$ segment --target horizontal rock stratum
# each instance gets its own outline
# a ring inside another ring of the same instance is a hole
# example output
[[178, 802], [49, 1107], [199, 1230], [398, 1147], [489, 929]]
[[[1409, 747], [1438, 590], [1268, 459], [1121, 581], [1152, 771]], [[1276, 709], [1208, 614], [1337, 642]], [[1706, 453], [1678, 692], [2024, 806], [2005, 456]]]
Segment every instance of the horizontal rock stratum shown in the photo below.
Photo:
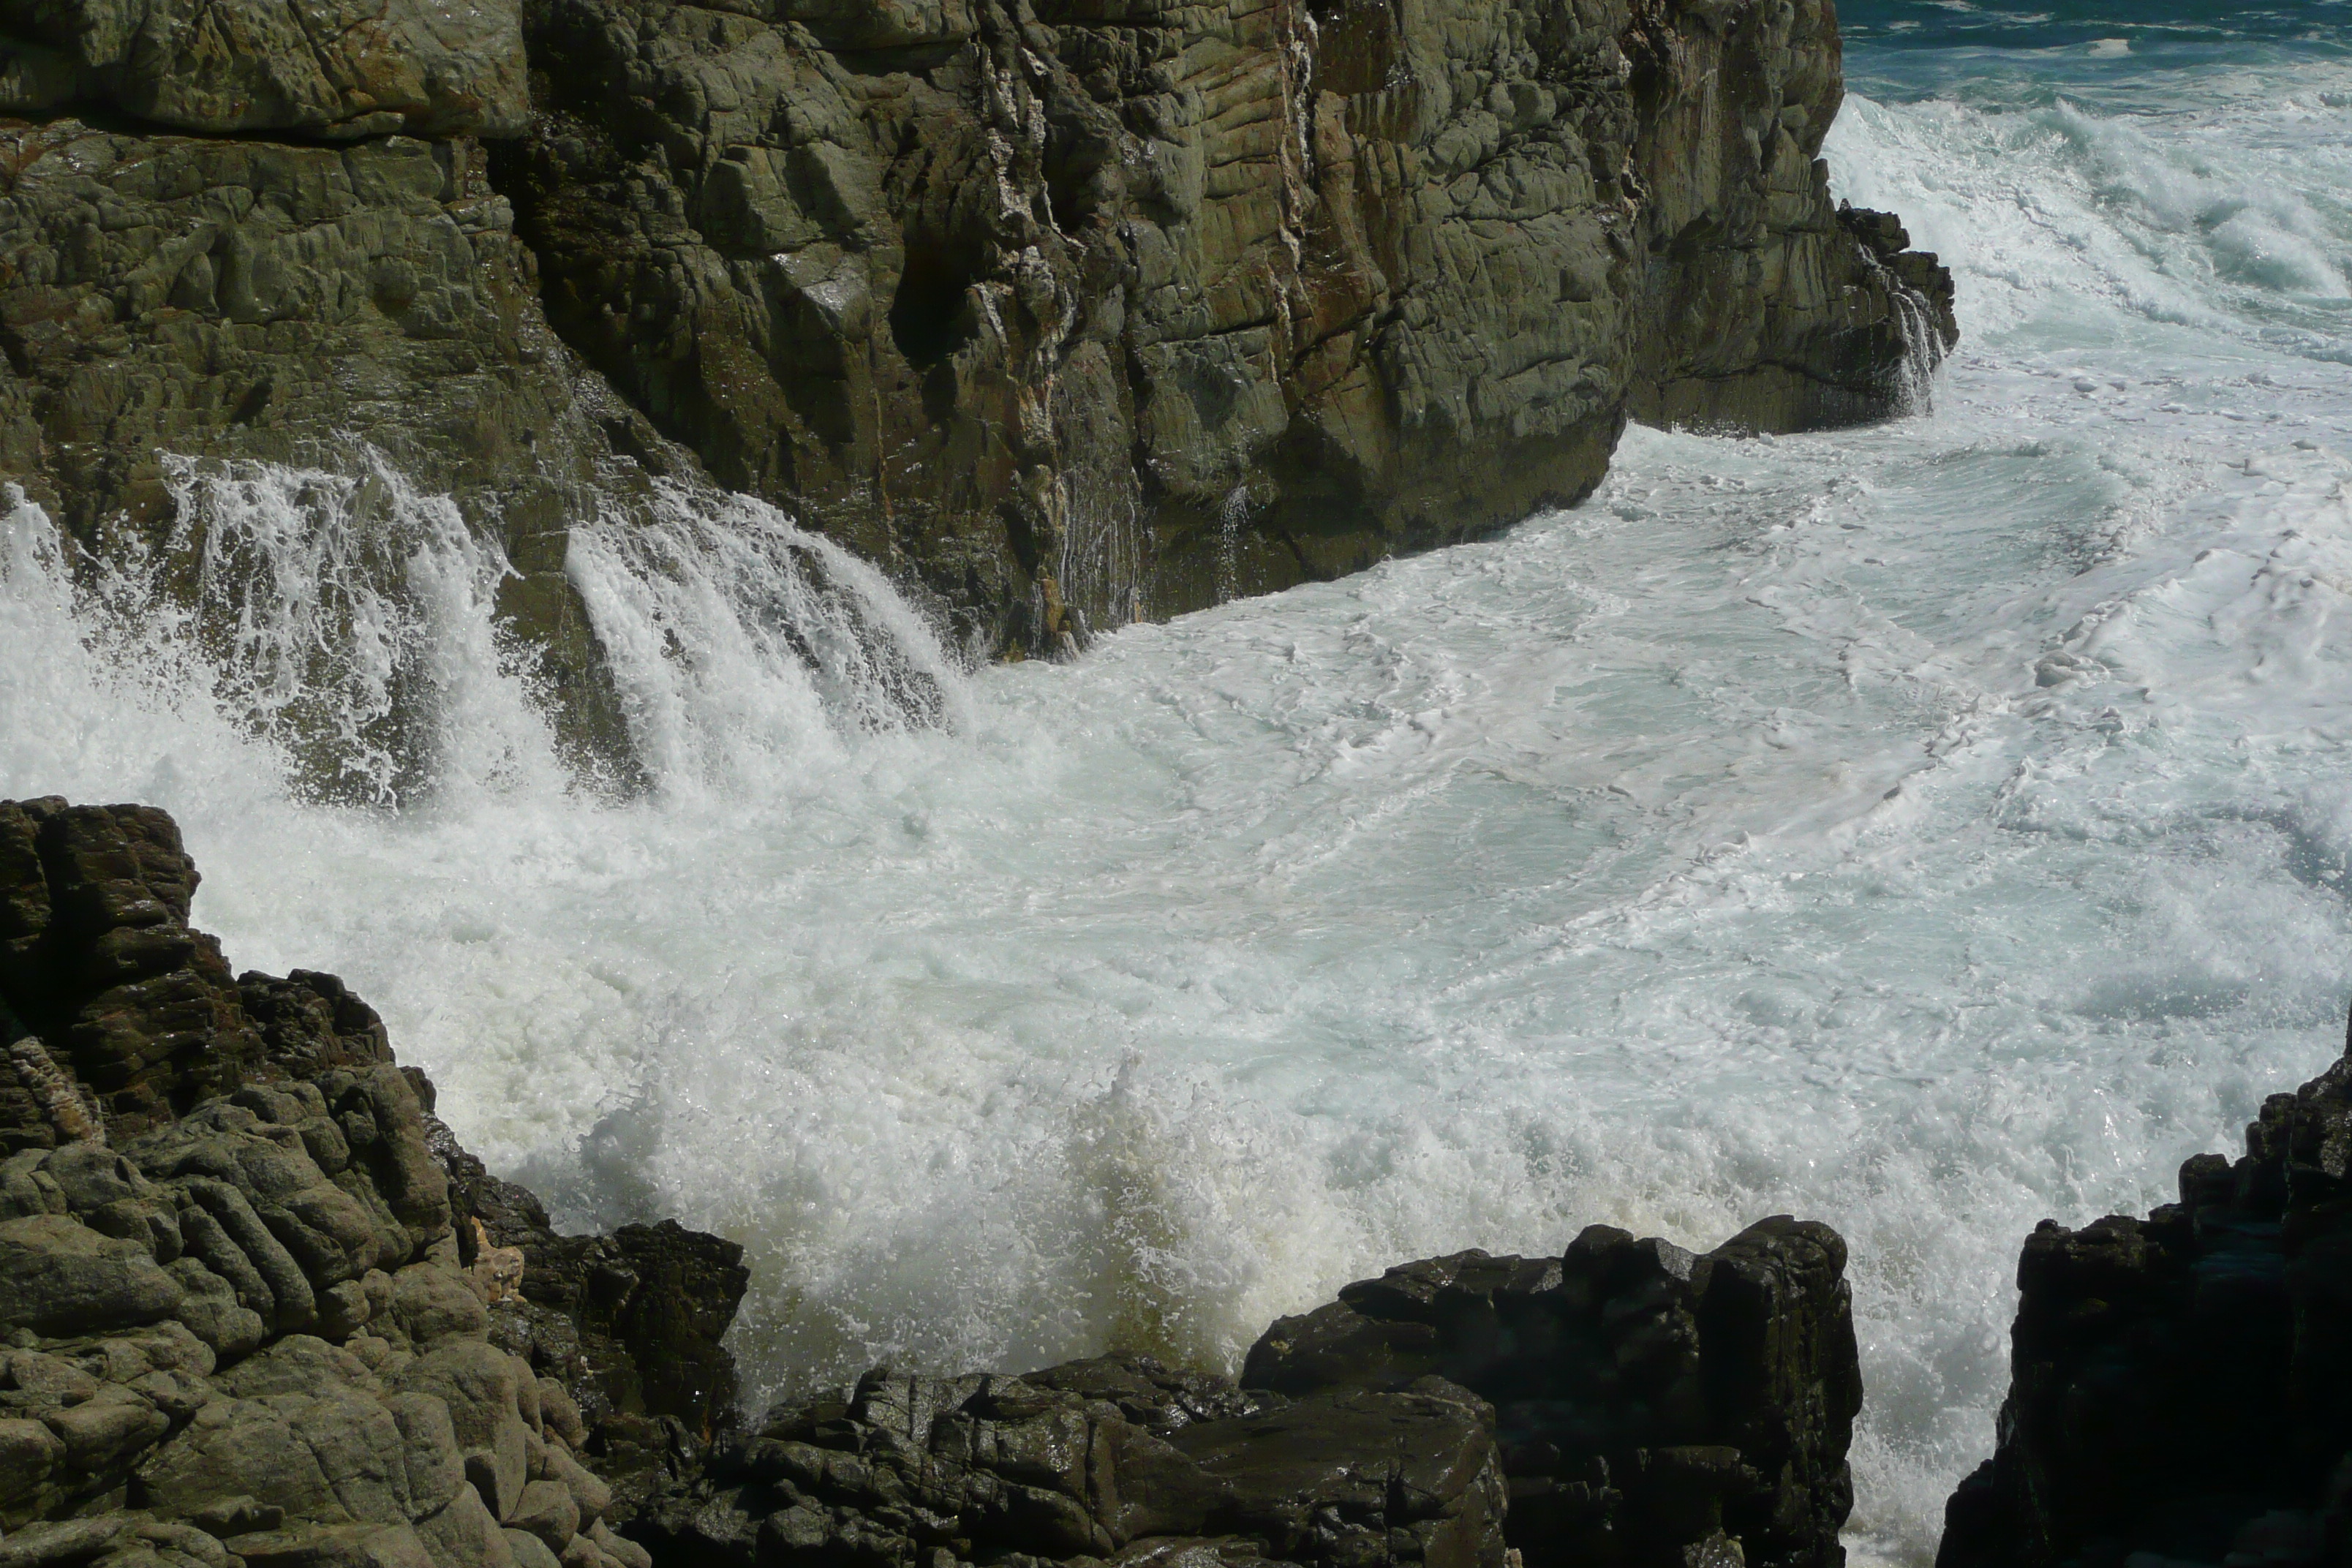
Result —
[[1494, 530], [1595, 483], [1628, 416], [1746, 430], [1835, 425], [1897, 412], [1953, 334], [1948, 277], [1886, 216], [1837, 210], [1818, 153], [1843, 96], [1835, 12], [1828, 0], [736, 0], [395, 1], [354, 12], [316, 0], [64, 0], [0, 7], [0, 470], [103, 556], [172, 534], [171, 463], [257, 459], [359, 473], [378, 455], [423, 492], [446, 492], [515, 562], [500, 605], [538, 645], [569, 727], [610, 741], [610, 695], [562, 567], [566, 530], [583, 516], [628, 514], [649, 474], [697, 474], [765, 497], [881, 563], [988, 649], [1032, 649]]

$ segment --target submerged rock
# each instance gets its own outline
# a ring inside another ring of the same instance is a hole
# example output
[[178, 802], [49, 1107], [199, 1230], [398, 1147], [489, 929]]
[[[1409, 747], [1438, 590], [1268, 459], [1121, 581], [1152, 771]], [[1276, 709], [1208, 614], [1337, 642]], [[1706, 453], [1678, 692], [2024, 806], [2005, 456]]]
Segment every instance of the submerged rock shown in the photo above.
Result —
[[2140, 1218], [2113, 1215], [2074, 1231], [2046, 1220], [2026, 1242], [2019, 1263], [2020, 1310], [2012, 1332], [2012, 1382], [2000, 1413], [1997, 1450], [1950, 1498], [1938, 1568], [1999, 1568], [2210, 1563], [2340, 1564], [2352, 1548], [2352, 1065], [2348, 1055], [2294, 1093], [2270, 1097], [2235, 1163], [2215, 1153], [2192, 1156], [2179, 1171], [2179, 1199]]
[[[450, 1195], [481, 1173], [429, 1118], [430, 1082], [396, 1064], [377, 1016], [330, 974], [229, 977], [215, 942], [185, 925], [197, 877], [169, 816], [152, 808], [72, 806], [51, 799], [0, 804], [0, 1022], [18, 1081], [0, 1098], [0, 1563], [362, 1565], [502, 1568], [543, 1558], [574, 1568], [646, 1563], [611, 1527], [626, 1516], [599, 1468], [605, 1428], [579, 1406], [601, 1391], [593, 1361], [543, 1370], [505, 1344], [464, 1256]], [[649, 1366], [701, 1359], [709, 1383], [731, 1390], [731, 1369], [714, 1342], [740, 1298], [740, 1268], [651, 1268], [658, 1307], [627, 1319], [627, 1350]], [[669, 1226], [620, 1254], [735, 1260], [730, 1245]], [[602, 1237], [550, 1239], [593, 1252]], [[719, 1411], [688, 1442], [706, 1447]]]

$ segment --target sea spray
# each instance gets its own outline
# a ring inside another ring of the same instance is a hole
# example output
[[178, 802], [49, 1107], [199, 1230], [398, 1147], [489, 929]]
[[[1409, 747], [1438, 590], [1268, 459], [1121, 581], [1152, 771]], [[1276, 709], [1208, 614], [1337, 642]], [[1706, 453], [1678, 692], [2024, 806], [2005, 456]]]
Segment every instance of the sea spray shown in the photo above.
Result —
[[[650, 788], [616, 799], [530, 769], [362, 808], [305, 800], [273, 733], [215, 695], [210, 655], [170, 620], [110, 644], [105, 595], [68, 582], [54, 532], [12, 531], [0, 626], [0, 789], [169, 805], [207, 871], [197, 913], [244, 965], [332, 967], [379, 1006], [470, 1144], [549, 1194], [574, 1224], [677, 1215], [745, 1242], [756, 1279], [736, 1340], [754, 1396], [836, 1384], [879, 1358], [939, 1368], [1033, 1365], [1129, 1342], [1228, 1365], [1266, 1321], [1398, 1259], [1461, 1247], [1549, 1252], [1596, 1220], [1705, 1246], [1775, 1210], [1822, 1216], [1848, 1235], [1869, 1402], [1858, 1442], [1858, 1542], [1922, 1562], [1953, 1479], [1989, 1452], [2021, 1235], [2164, 1199], [2173, 1170], [2338, 1049], [2352, 941], [2347, 894], [2352, 409], [2340, 370], [2341, 308], [2214, 259], [2203, 226], [2156, 225], [2046, 99], [2026, 106], [1856, 100], [1829, 148], [1845, 195], [1896, 208], [1960, 269], [1965, 343], [1929, 420], [1763, 443], [1633, 431], [1592, 500], [1487, 542], [1102, 639], [1077, 662], [960, 672], [913, 607], [773, 513], [679, 492], [681, 510], [583, 508], [568, 565], [650, 769]], [[2074, 110], [2220, 188], [2233, 180], [2344, 254], [2336, 77], [2263, 67], [2242, 80], [2172, 76], [2165, 118]], [[494, 610], [474, 600], [446, 646], [500, 697], [488, 727], [526, 747], [539, 694], [499, 661]]]
[[494, 610], [499, 584], [512, 571], [497, 542], [476, 535], [448, 497], [422, 494], [376, 449], [353, 442], [347, 472], [252, 461], [206, 462], [166, 453], [161, 462], [177, 521], [160, 552], [143, 563], [142, 595], [118, 580], [108, 607], [115, 626], [181, 624], [208, 658], [220, 706], [290, 756], [300, 785], [323, 797], [382, 805], [461, 780], [478, 787], [561, 787], [546, 725], [518, 672], [517, 651]]
[[637, 758], [663, 787], [742, 786], [744, 770], [766, 773], [806, 765], [811, 749], [832, 752], [860, 733], [952, 724], [962, 710], [964, 675], [931, 625], [871, 566], [756, 499], [663, 479], [646, 499], [607, 500], [596, 515], [573, 526], [565, 573], [581, 595], [623, 701]]

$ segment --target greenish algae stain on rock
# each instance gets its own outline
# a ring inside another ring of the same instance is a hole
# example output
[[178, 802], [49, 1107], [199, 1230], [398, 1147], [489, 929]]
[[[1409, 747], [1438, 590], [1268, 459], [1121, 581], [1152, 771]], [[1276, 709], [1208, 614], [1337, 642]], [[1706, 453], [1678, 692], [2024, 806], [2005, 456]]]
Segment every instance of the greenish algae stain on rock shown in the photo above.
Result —
[[1949, 286], [1929, 257], [1900, 261], [1837, 215], [1817, 153], [1843, 94], [1834, 10], [1828, 4], [1299, 3], [1186, 5], [981, 0], [922, 13], [655, 0], [547, 0], [530, 25], [539, 120], [492, 163], [541, 261], [554, 326], [724, 483], [762, 493], [923, 583], [989, 639], [1050, 647], [1061, 634], [1351, 571], [1390, 554], [1485, 532], [1595, 484], [1627, 415], [1779, 430], [1885, 416], [1904, 405], [1907, 369], [1943, 346], [1923, 331]]
[[[765, 497], [881, 564], [986, 649], [1055, 650], [1104, 627], [1359, 569], [1389, 555], [1485, 533], [1597, 483], [1626, 417], [1775, 430], [1887, 415], [1950, 331], [1948, 278], [1883, 218], [1833, 211], [1816, 154], [1841, 96], [1835, 13], [1824, 0], [550, 0], [533, 7], [296, 9], [327, 46], [297, 49], [273, 7], [79, 4], [0, 10], [0, 468], [102, 563], [203, 543], [198, 482], [244, 482], [258, 461], [318, 472], [359, 533], [392, 537], [391, 489], [444, 497], [505, 562], [494, 592], [574, 763], [624, 789], [638, 783], [624, 714], [564, 562], [580, 522], [644, 516], [654, 477], [703, 475]], [[298, 782], [332, 795], [397, 791], [408, 774], [352, 782], [328, 755]], [[365, 743], [400, 752], [402, 714]]]

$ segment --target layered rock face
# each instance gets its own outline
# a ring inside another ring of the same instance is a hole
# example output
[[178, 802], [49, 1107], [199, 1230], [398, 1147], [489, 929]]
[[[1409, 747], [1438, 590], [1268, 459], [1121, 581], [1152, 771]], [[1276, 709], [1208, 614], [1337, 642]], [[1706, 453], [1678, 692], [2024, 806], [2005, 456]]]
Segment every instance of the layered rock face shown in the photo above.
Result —
[[1778, 430], [1885, 416], [1950, 335], [1948, 277], [1833, 210], [1817, 153], [1843, 94], [1834, 8], [1825, 0], [1222, 0], [1185, 5], [1086, 0], [546, 0], [531, 13], [533, 132], [493, 153], [495, 176], [541, 263], [554, 327], [726, 484], [788, 500], [812, 522], [915, 574], [989, 635], [1029, 643], [1321, 576], [1500, 526], [1595, 484], [1627, 415]]
[[[517, 1300], [515, 1268], [488, 1246], [461, 1247], [480, 1172], [429, 1115], [430, 1083], [396, 1064], [375, 1013], [327, 974], [231, 976], [215, 942], [185, 924], [197, 878], [168, 816], [148, 807], [80, 807], [41, 799], [0, 805], [0, 1561], [21, 1566], [100, 1562], [116, 1568], [341, 1564], [446, 1568], [650, 1568], [645, 1551], [614, 1533], [632, 1507], [597, 1471], [645, 1468], [631, 1446], [647, 1419], [646, 1372], [716, 1352], [677, 1324], [727, 1322], [745, 1285], [737, 1248], [670, 1226], [638, 1237], [560, 1238], [574, 1254], [642, 1261], [612, 1311], [577, 1322]], [[672, 1398], [698, 1423], [665, 1436], [695, 1454], [709, 1443], [732, 1373], [724, 1364], [706, 1371], [700, 1400]]]
[[1, 5], [0, 213], [0, 470], [109, 561], [155, 544], [202, 552], [191, 477], [263, 460], [342, 478], [313, 498], [379, 528], [393, 479], [444, 495], [512, 561], [499, 605], [535, 647], [568, 741], [609, 753], [623, 726], [562, 561], [570, 525], [645, 506], [649, 476], [712, 477], [776, 501], [929, 591], [986, 648], [1053, 648], [1087, 631], [1297, 582], [1490, 529], [1591, 487], [1626, 416], [1780, 429], [1887, 414], [1949, 330], [1948, 278], [1884, 226], [1832, 212], [1815, 155], [1841, 97], [1835, 14], [1827, 0], [1226, 0], [1185, 6], [1075, 0], [548, 0], [532, 7], [301, 0], [20, 0]]
[[1013, 1377], [921, 1378], [877, 1368], [845, 1399], [783, 1407], [719, 1447], [706, 1476], [639, 1521], [658, 1556], [710, 1563], [866, 1563], [911, 1568], [954, 1561], [1341, 1565], [1384, 1562], [1448, 1568], [1835, 1568], [1852, 1490], [1844, 1457], [1861, 1395], [1841, 1240], [1824, 1226], [1766, 1220], [1704, 1257], [1596, 1226], [1555, 1260], [1463, 1255], [1411, 1264], [1348, 1288], [1338, 1303], [1276, 1323], [1251, 1351], [1238, 1385], [1119, 1355]]
[[2045, 1221], [2022, 1249], [2011, 1391], [2000, 1415], [1998, 1450], [1951, 1498], [1938, 1568], [2186, 1568], [2198, 1564], [2340, 1564], [2352, 1562], [2352, 1054], [2294, 1094], [2271, 1097], [2234, 1163], [2217, 1153], [2193, 1156], [2179, 1172], [2180, 1200], [2141, 1217], [2110, 1216], [2074, 1231]]

